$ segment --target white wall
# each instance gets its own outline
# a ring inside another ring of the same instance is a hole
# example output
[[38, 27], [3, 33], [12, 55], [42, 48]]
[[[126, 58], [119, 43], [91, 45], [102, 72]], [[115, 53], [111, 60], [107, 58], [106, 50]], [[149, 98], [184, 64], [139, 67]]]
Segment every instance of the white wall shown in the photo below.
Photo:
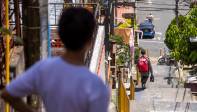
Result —
[[98, 32], [97, 34], [95, 43], [93, 52], [90, 63], [90, 68], [89, 66], [90, 71], [96, 74], [99, 73], [98, 76], [102, 78], [105, 83], [106, 76], [105, 71], [105, 48], [103, 48], [104, 46], [104, 42], [105, 32], [104, 28], [105, 30], [104, 26], [99, 26], [98, 28]]

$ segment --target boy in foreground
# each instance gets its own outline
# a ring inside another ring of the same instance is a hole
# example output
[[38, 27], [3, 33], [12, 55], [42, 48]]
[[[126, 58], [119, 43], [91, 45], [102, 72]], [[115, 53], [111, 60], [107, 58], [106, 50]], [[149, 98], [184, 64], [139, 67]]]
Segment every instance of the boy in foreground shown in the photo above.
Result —
[[60, 57], [55, 57], [44, 60], [38, 62], [25, 72], [9, 84], [2, 93], [1, 97], [7, 102], [15, 109], [20, 112], [38, 112], [23, 102], [22, 98], [28, 95], [35, 94], [39, 95], [42, 99], [44, 103], [47, 112], [107, 112], [109, 97], [108, 89], [104, 84], [95, 74], [91, 73], [85, 65], [84, 60], [89, 49], [92, 43], [92, 38], [96, 23], [93, 14], [87, 10], [83, 8], [66, 8], [63, 12], [60, 18], [58, 30], [59, 36], [64, 44], [66, 53]]

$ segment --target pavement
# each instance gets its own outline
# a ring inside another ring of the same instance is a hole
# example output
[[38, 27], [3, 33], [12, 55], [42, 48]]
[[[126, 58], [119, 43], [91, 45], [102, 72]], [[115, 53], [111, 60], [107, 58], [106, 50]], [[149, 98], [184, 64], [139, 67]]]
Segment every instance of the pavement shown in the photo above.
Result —
[[[134, 112], [196, 112], [197, 108], [197, 106], [196, 102], [192, 100], [191, 96], [190, 91], [189, 89], [179, 88], [181, 89], [175, 88], [177, 84], [177, 80], [174, 78], [170, 82], [171, 76], [170, 78], [169, 76], [170, 68], [169, 66], [161, 65], [157, 65], [157, 59], [160, 55], [160, 49], [164, 49], [168, 50], [164, 42], [165, 38], [165, 33], [167, 28], [171, 21], [175, 16], [173, 10], [159, 10], [161, 11], [159, 11], [155, 9], [162, 8], [171, 8], [173, 9], [175, 6], [175, 2], [171, 0], [146, 0], [142, 1], [137, 1], [136, 9], [138, 21], [138, 23], [144, 22], [143, 21], [151, 12], [154, 17], [154, 19], [153, 23], [155, 27], [156, 34], [154, 39], [140, 39], [139, 42], [139, 46], [141, 47], [149, 50], [149, 54], [153, 67], [155, 79], [154, 83], [150, 83], [148, 79], [147, 85], [147, 89], [143, 90], [142, 90], [140, 85], [136, 86], [136, 96], [134, 101], [131, 101], [131, 111]], [[187, 11], [179, 11], [179, 13], [184, 15]], [[177, 77], [177, 73], [175, 73], [172, 77]], [[167, 4], [172, 4], [170, 5], [165, 5]], [[183, 72], [180, 74], [183, 75]]]
[[154, 72], [155, 80], [154, 82], [147, 81], [147, 87], [145, 90], [141, 89], [141, 85], [136, 86], [135, 99], [134, 101], [131, 101], [131, 106], [130, 104], [131, 110], [131, 112], [196, 112], [197, 108], [197, 101], [193, 101], [192, 98], [190, 89], [181, 88], [177, 88], [171, 84], [168, 83], [168, 78], [167, 78], [169, 74], [169, 66], [152, 64]]
[[108, 110], [108, 112], [117, 112], [116, 105], [112, 102], [110, 102]]
[[111, 96], [109, 105], [108, 112], [117, 112], [118, 96], [117, 93], [118, 92], [117, 89], [112, 89], [111, 92]]
[[0, 98], [0, 112], [4, 112], [5, 108], [5, 104]]

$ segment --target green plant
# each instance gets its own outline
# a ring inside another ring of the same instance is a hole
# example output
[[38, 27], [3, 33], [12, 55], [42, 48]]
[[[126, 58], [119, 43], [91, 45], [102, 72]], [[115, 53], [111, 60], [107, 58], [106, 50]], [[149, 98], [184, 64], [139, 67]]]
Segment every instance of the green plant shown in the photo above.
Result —
[[190, 8], [197, 8], [197, 3], [195, 2], [194, 2], [190, 4]]
[[4, 36], [9, 35], [12, 39], [13, 37], [15, 45], [23, 45], [23, 39], [22, 41], [21, 37], [16, 36], [12, 34], [12, 31], [6, 28], [2, 27], [0, 27], [0, 32], [3, 37], [6, 37]]
[[166, 36], [165, 43], [170, 50], [171, 50], [171, 54], [177, 61], [180, 60], [185, 64], [189, 65], [190, 64], [196, 64], [197, 62], [197, 58], [195, 58], [196, 54], [196, 49], [192, 49], [192, 46], [189, 40], [190, 37], [196, 37], [197, 35], [197, 18], [196, 20], [197, 14], [197, 9], [195, 8], [190, 11], [187, 16], [180, 16], [178, 17], [179, 23], [177, 27], [176, 22], [176, 21], [177, 20], [173, 19], [166, 32]]
[[[116, 43], [119, 47], [117, 49], [117, 53], [116, 64], [121, 66], [126, 64], [130, 62], [131, 60], [130, 48], [128, 44], [127, 46], [124, 42], [122, 37], [118, 35], [113, 35], [110, 37], [110, 41], [112, 41]], [[127, 28], [131, 28], [134, 23], [134, 29], [137, 29], [137, 26], [135, 20], [133, 24], [133, 20], [132, 22], [131, 19], [123, 19], [125, 20], [124, 23], [120, 23], [118, 26], [118, 28], [124, 28], [122, 29]]]
[[0, 27], [0, 31], [1, 35], [5, 36], [6, 35], [10, 35], [11, 37], [12, 34], [10, 30], [6, 28], [2, 27]]
[[137, 64], [137, 61], [139, 57], [140, 52], [140, 48], [139, 47], [135, 47], [134, 60], [135, 64]]
[[197, 28], [197, 21], [196, 23], [197, 19], [197, 7], [194, 8], [193, 7], [189, 13], [188, 12], [187, 18], [189, 18]]
[[116, 35], [112, 35], [110, 38], [110, 41], [112, 41], [116, 43], [117, 46], [116, 55], [117, 53], [116, 58], [116, 64], [119, 66], [123, 66], [127, 63], [130, 62], [130, 49], [129, 45], [126, 45], [123, 40], [121, 36]]
[[114, 42], [119, 45], [124, 44], [123, 42], [123, 38], [121, 36], [117, 35], [111, 35], [109, 39], [111, 42]]

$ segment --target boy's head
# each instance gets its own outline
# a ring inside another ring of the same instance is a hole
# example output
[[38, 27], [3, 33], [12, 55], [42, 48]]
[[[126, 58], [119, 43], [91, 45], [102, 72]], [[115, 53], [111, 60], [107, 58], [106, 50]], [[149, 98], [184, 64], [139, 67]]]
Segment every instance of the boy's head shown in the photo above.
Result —
[[146, 54], [146, 51], [143, 49], [141, 49], [141, 54], [144, 55]]
[[79, 51], [89, 44], [91, 44], [92, 36], [93, 38], [93, 33], [95, 28], [96, 22], [94, 18], [93, 14], [86, 9], [78, 7], [77, 8], [71, 7], [73, 8], [68, 8], [64, 9], [60, 18], [58, 32], [61, 39], [66, 49], [72, 51]]

